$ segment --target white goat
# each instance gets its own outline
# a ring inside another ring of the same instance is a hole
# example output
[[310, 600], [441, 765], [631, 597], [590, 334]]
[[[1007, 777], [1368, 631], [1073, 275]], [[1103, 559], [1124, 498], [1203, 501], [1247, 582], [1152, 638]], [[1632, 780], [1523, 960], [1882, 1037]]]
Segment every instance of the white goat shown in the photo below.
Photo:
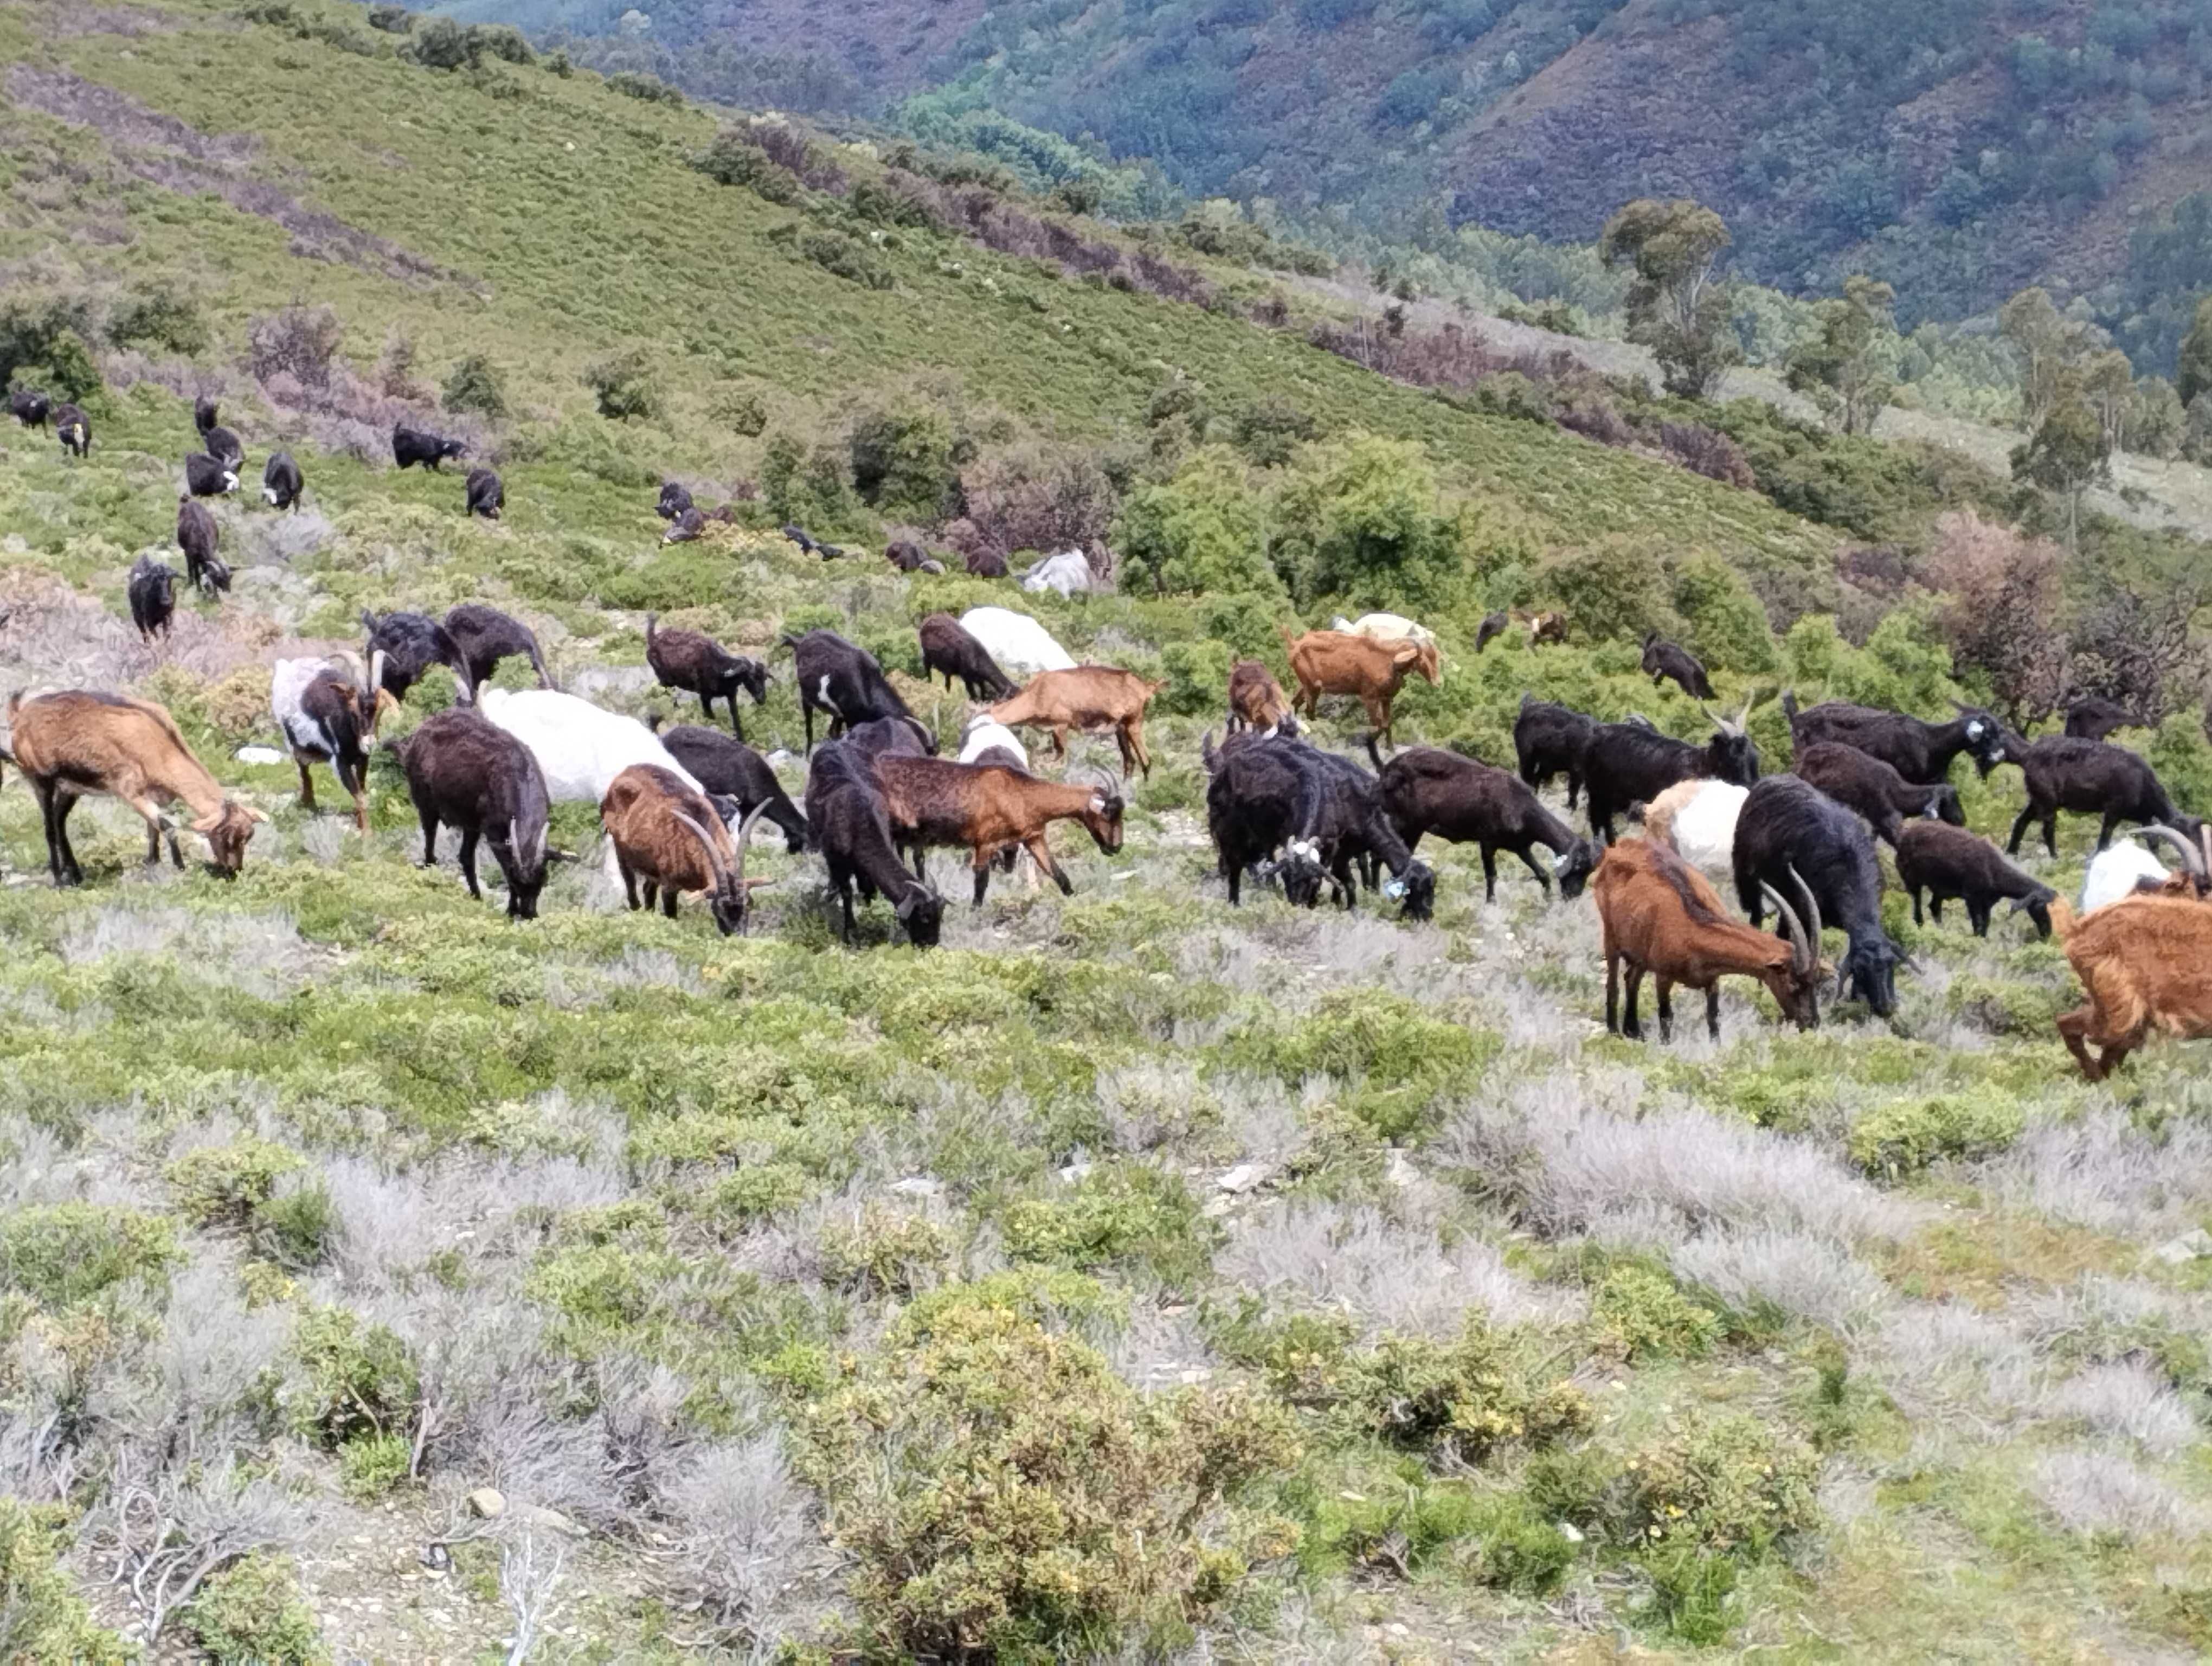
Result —
[[601, 803], [615, 777], [632, 764], [648, 763], [667, 769], [694, 788], [704, 789], [641, 721], [600, 708], [578, 696], [549, 690], [512, 690], [487, 687], [480, 696], [483, 716], [522, 742], [539, 764], [551, 801]]
[[[967, 725], [957, 761], [963, 763], [977, 763], [984, 752], [997, 750], [1006, 751], [1025, 770], [1029, 766], [1027, 752], [1015, 732], [992, 718], [988, 713], [978, 713]], [[1001, 762], [1005, 759], [994, 758], [990, 762]]]
[[1332, 630], [1384, 641], [1408, 640], [1422, 644], [1433, 644], [1437, 641], [1433, 632], [1413, 620], [1389, 612], [1375, 612], [1364, 615], [1356, 621], [1348, 621], [1340, 615], [1332, 621]]
[[1705, 778], [1680, 781], [1662, 792], [1644, 810], [1644, 825], [1647, 836], [1670, 845], [1686, 863], [1717, 881], [1733, 878], [1733, 854], [1737, 820], [1749, 793], [1744, 787]]
[[1088, 593], [1098, 587], [1088, 560], [1081, 551], [1071, 549], [1050, 556], [1036, 563], [1022, 576], [1023, 589], [1034, 593], [1051, 590], [1065, 597], [1079, 593]]
[[1078, 663], [1034, 617], [995, 605], [973, 608], [961, 617], [959, 624], [981, 643], [1002, 670], [1025, 678], [1042, 672], [1073, 669]]
[[2088, 866], [2081, 897], [2080, 912], [2084, 915], [2134, 892], [2141, 879], [2161, 885], [2168, 877], [2168, 872], [2148, 849], [2130, 839], [2122, 839], [2096, 854]]

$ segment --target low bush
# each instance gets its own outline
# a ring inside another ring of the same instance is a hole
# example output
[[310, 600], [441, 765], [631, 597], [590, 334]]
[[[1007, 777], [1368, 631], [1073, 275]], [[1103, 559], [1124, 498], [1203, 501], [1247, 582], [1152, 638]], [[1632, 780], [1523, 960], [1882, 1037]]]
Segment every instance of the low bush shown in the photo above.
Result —
[[257, 1211], [271, 1199], [278, 1178], [301, 1167], [304, 1160], [289, 1148], [249, 1135], [232, 1143], [198, 1147], [171, 1163], [164, 1172], [176, 1195], [178, 1207], [192, 1224], [204, 1228], [223, 1227], [242, 1230], [251, 1224]]
[[441, 404], [449, 412], [474, 412], [494, 421], [502, 420], [508, 415], [509, 408], [501, 378], [484, 356], [470, 354], [457, 363], [441, 389]]
[[71, 1512], [65, 1508], [40, 1509], [16, 1499], [0, 1496], [0, 1654], [18, 1663], [70, 1662], [75, 1666], [123, 1666], [138, 1657], [137, 1651], [111, 1632], [95, 1624], [72, 1578], [56, 1564], [69, 1539]]
[[823, 1272], [831, 1280], [877, 1295], [908, 1296], [938, 1280], [951, 1265], [953, 1246], [947, 1229], [927, 1217], [895, 1209], [879, 1201], [870, 1201], [856, 1219], [824, 1228], [820, 1250]]
[[1424, 1337], [1384, 1336], [1373, 1349], [1348, 1356], [1335, 1389], [1335, 1413], [1369, 1435], [1459, 1463], [1475, 1463], [1502, 1444], [1543, 1447], [1589, 1427], [1591, 1410], [1580, 1389], [1529, 1365], [1521, 1356], [1518, 1339], [1472, 1316], [1460, 1338], [1448, 1342]]
[[157, 1276], [180, 1256], [169, 1220], [127, 1208], [69, 1202], [17, 1208], [0, 1219], [0, 1291], [19, 1291], [49, 1308], [60, 1308], [84, 1300], [131, 1278]]
[[653, 420], [661, 413], [664, 398], [653, 365], [642, 351], [634, 350], [599, 361], [585, 371], [584, 382], [593, 393], [599, 414], [613, 421]]
[[210, 1577], [179, 1617], [216, 1666], [319, 1666], [329, 1657], [321, 1643], [317, 1618], [304, 1597], [290, 1559], [270, 1552], [256, 1552]]
[[130, 295], [112, 313], [107, 326], [108, 339], [118, 347], [137, 346], [161, 350], [189, 358], [206, 352], [212, 338], [210, 328], [198, 303], [180, 288], [167, 283], [157, 283]]
[[878, 254], [858, 240], [836, 232], [805, 233], [799, 240], [799, 248], [805, 258], [838, 276], [872, 289], [889, 289], [895, 285], [894, 275]]
[[1614, 1269], [1595, 1294], [1592, 1309], [1604, 1341], [1629, 1362], [1650, 1357], [1699, 1358], [1708, 1353], [1723, 1329], [1718, 1315], [1684, 1297], [1670, 1279], [1649, 1268], [1631, 1265]]
[[1208, 1263], [1208, 1245], [1200, 1235], [1199, 1206], [1179, 1176], [1139, 1164], [1101, 1164], [1060, 1196], [1018, 1201], [1007, 1212], [1002, 1225], [1009, 1250], [1022, 1259], [1085, 1269], [1120, 1263], [1142, 1266], [1164, 1282], [1181, 1286], [1202, 1275]]
[[769, 419], [768, 405], [761, 392], [750, 388], [738, 387], [728, 389], [716, 395], [710, 407], [710, 416], [741, 437], [756, 438], [765, 431]]
[[1620, 1527], [1623, 1541], [1648, 1547], [1664, 1543], [1747, 1557], [1762, 1555], [1784, 1535], [1810, 1528], [1820, 1517], [1815, 1493], [1820, 1462], [1812, 1447], [1793, 1433], [1747, 1414], [1696, 1410], [1685, 1414], [1670, 1434], [1638, 1451], [1625, 1467], [1626, 1494]]
[[1894, 1097], [1860, 1116], [1851, 1127], [1847, 1143], [1852, 1158], [1868, 1170], [1894, 1175], [1915, 1172], [1942, 1158], [1974, 1157], [2009, 1146], [2025, 1126], [2025, 1110], [2014, 1097], [1986, 1086], [1962, 1092]]
[[397, 1432], [362, 1436], [346, 1442], [338, 1450], [340, 1480], [349, 1497], [369, 1502], [383, 1497], [408, 1480], [412, 1462], [411, 1444], [407, 1436]]
[[622, 71], [609, 76], [605, 83], [609, 89], [632, 98], [680, 108], [687, 102], [682, 91], [651, 75], [641, 72]]
[[295, 1427], [333, 1450], [361, 1438], [398, 1432], [410, 1424], [421, 1389], [414, 1358], [402, 1339], [383, 1325], [366, 1322], [348, 1309], [325, 1305], [301, 1316], [294, 1337], [294, 1353], [301, 1376], [286, 1388], [287, 1409]]

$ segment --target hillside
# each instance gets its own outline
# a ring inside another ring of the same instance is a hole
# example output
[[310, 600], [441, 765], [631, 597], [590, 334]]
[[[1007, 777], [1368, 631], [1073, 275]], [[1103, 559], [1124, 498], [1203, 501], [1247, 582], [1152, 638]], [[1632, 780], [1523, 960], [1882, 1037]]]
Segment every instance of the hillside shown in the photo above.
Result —
[[[36, 1662], [1392, 1662], [1785, 1658], [2167, 1659], [2212, 1651], [2212, 1150], [2200, 1043], [2155, 1037], [2109, 1083], [2081, 1080], [2052, 1022], [2082, 997], [2059, 943], [2002, 909], [1985, 938], [1887, 882], [1873, 927], [1907, 953], [1887, 1018], [1822, 983], [1820, 1026], [1798, 1030], [1747, 977], [1656, 998], [1670, 1038], [1614, 1036], [1583, 821], [1551, 783], [1566, 863], [1425, 836], [1382, 887], [1305, 909], [1255, 876], [1233, 906], [1218, 866], [1206, 763], [1238, 657], [1291, 682], [1280, 633], [1370, 605], [1416, 612], [1441, 638], [1439, 672], [1398, 694], [1395, 738], [1508, 765], [1528, 695], [1704, 743], [1711, 714], [1640, 670], [1645, 628], [1696, 649], [1774, 774], [1792, 757], [1778, 689], [1934, 714], [1997, 698], [1980, 617], [1908, 580], [2042, 574], [2051, 605], [2123, 560], [2202, 567], [2191, 546], [2092, 525], [2077, 557], [2003, 523], [2011, 488], [1929, 453], [1788, 428], [1762, 403], [1689, 407], [1368, 308], [986, 185], [945, 161], [707, 113], [524, 47], [330, 0], [0, 0], [0, 350], [13, 381], [82, 393], [90, 454], [9, 421], [0, 441], [0, 1660]], [[1076, 659], [1143, 675], [1152, 768], [1109, 787], [1110, 740], [1022, 731], [1032, 765], [1103, 820], [1047, 831], [1070, 889], [996, 869], [975, 907], [966, 847], [929, 851], [942, 933], [915, 948], [885, 898], [862, 897], [847, 941], [823, 854], [757, 830], [745, 931], [628, 908], [591, 801], [553, 806], [537, 917], [509, 920], [495, 864], [471, 898], [449, 826], [426, 852], [404, 769], [455, 684], [437, 668], [382, 716], [361, 832], [326, 764], [311, 810], [270, 705], [278, 660], [360, 650], [363, 611], [500, 607], [533, 631], [559, 690], [663, 727], [699, 718], [647, 666], [646, 629], [699, 629], [770, 669], [744, 733], [794, 798], [811, 772], [787, 635], [827, 626], [865, 648], [948, 755], [971, 709], [918, 665], [920, 622], [987, 605], [1027, 612]], [[56, 888], [9, 696], [62, 685], [156, 700], [255, 831], [229, 878], [180, 815], [183, 861], [148, 866], [140, 816], [94, 796], [68, 823], [84, 884]], [[197, 395], [243, 439], [245, 489], [211, 504], [233, 581], [142, 640], [125, 599], [137, 557], [170, 562]], [[2178, 664], [2160, 728], [2122, 730], [2188, 809], [2212, 811], [2212, 745]], [[453, 433], [504, 479], [503, 518], [470, 517], [460, 471], [393, 466], [395, 422]], [[1112, 583], [1066, 598], [962, 569], [1071, 542], [1112, 553]], [[2079, 893], [2097, 824], [2075, 814], [2019, 860], [2056, 892]], [[2002, 838], [2025, 801], [2013, 767], [1954, 773], [1966, 824]], [[1490, 608], [1565, 604], [1568, 641], [1475, 637]], [[1306, 733], [1345, 759], [1367, 757], [1361, 707], [1327, 697]], [[729, 514], [672, 543], [653, 505], [664, 477]], [[307, 479], [297, 514], [260, 502], [261, 464], [281, 446]], [[949, 570], [894, 571], [890, 538], [920, 540]]]

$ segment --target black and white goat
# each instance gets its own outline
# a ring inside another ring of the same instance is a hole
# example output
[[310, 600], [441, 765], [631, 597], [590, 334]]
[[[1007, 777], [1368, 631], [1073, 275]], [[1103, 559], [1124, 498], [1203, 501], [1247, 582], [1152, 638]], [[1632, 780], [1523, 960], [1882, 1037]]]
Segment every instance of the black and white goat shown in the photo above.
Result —
[[328, 659], [277, 660], [272, 669], [270, 705], [299, 770], [301, 808], [316, 812], [310, 764], [327, 763], [354, 801], [356, 828], [364, 834], [369, 831], [366, 787], [368, 757], [381, 714], [395, 702], [378, 678], [383, 668], [381, 656], [373, 654], [366, 674], [357, 656], [344, 652]]

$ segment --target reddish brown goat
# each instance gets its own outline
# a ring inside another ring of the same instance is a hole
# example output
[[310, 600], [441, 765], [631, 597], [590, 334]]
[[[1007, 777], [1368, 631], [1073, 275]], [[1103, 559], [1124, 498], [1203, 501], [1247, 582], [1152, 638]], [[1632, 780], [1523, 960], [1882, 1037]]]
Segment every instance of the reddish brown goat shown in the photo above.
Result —
[[1301, 685], [1292, 706], [1317, 717], [1319, 697], [1324, 694], [1356, 696], [1362, 702], [1373, 731], [1387, 744], [1391, 733], [1393, 702], [1408, 673], [1417, 672], [1433, 685], [1440, 681], [1440, 666], [1436, 644], [1405, 639], [1381, 641], [1343, 632], [1315, 630], [1296, 638], [1283, 631], [1291, 670]]
[[[1607, 970], [1606, 1016], [1608, 1031], [1641, 1038], [1637, 1005], [1641, 979], [1647, 970], [1656, 978], [1661, 1039], [1669, 1039], [1672, 1022], [1671, 992], [1676, 983], [1705, 992], [1708, 1033], [1718, 1039], [1718, 978], [1728, 974], [1759, 978], [1790, 1018], [1806, 1030], [1818, 1025], [1818, 987], [1828, 971], [1817, 955], [1820, 922], [1817, 904], [1801, 879], [1798, 882], [1811, 927], [1770, 886], [1760, 887], [1785, 924], [1787, 942], [1728, 916], [1713, 885], [1672, 851], [1647, 839], [1624, 839], [1608, 848], [1590, 883], [1601, 922]], [[1626, 1022], [1621, 1022], [1617, 1006], [1619, 973], [1624, 961], [1627, 966]]]
[[973, 851], [974, 903], [979, 906], [985, 898], [993, 859], [1002, 851], [1024, 848], [1066, 894], [1073, 885], [1050, 854], [1045, 835], [1050, 822], [1079, 819], [1104, 854], [1116, 853], [1122, 844], [1124, 799], [1117, 783], [1055, 783], [1006, 766], [886, 754], [875, 761], [896, 842], [913, 852], [916, 878], [924, 878], [922, 851], [928, 845], [966, 848]]
[[1229, 732], [1235, 733], [1241, 729], [1271, 730], [1291, 713], [1290, 702], [1264, 662], [1249, 659], [1237, 661], [1232, 668], [1228, 685]]
[[989, 716], [1006, 726], [1037, 727], [1050, 731], [1055, 757], [1065, 757], [1067, 732], [1113, 731], [1119, 745], [1124, 775], [1135, 767], [1149, 776], [1150, 757], [1143, 739], [1143, 717], [1148, 701], [1165, 683], [1148, 683], [1133, 672], [1112, 667], [1087, 665], [1038, 673], [1012, 697], [988, 708]]
[[2188, 896], [2163, 891], [2124, 897], [2077, 919], [2066, 898], [2056, 897], [2048, 904], [2052, 927], [2087, 998], [2084, 1005], [2057, 1018], [2057, 1028], [2088, 1081], [2105, 1079], [2154, 1030], [2184, 1040], [2212, 1037], [2212, 910]]
[[744, 872], [745, 843], [766, 806], [758, 804], [744, 819], [735, 839], [706, 798], [674, 773], [656, 764], [631, 764], [616, 775], [600, 805], [603, 824], [612, 839], [629, 908], [653, 908], [657, 890], [665, 915], [675, 919], [679, 891], [704, 891], [715, 924], [725, 936], [744, 930], [750, 889], [773, 882], [746, 879]]
[[166, 833], [173, 864], [183, 866], [175, 824], [165, 812], [166, 806], [182, 801], [195, 813], [191, 829], [207, 839], [214, 867], [228, 878], [238, 873], [255, 825], [269, 819], [264, 812], [236, 803], [194, 757], [165, 708], [118, 695], [70, 690], [27, 700], [19, 693], [9, 700], [12, 759], [27, 777], [41, 807], [52, 879], [57, 885], [81, 884], [83, 875], [68, 841], [65, 824], [77, 798], [103, 793], [117, 797], [146, 820], [149, 863], [159, 862], [161, 838]]

